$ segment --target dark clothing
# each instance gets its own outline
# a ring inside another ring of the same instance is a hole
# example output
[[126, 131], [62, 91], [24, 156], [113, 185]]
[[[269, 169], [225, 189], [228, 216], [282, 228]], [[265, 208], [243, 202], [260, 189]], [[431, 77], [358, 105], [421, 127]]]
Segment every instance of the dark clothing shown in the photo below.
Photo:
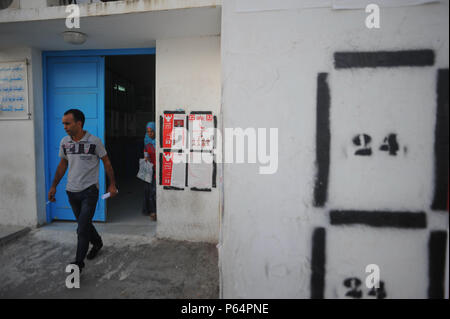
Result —
[[156, 187], [155, 174], [153, 171], [152, 183], [150, 183], [144, 182], [145, 186], [144, 187], [144, 196], [143, 209], [143, 214], [147, 215], [150, 213], [156, 213]]
[[156, 154], [155, 147], [150, 143], [145, 145], [144, 152], [147, 152], [151, 163], [153, 164], [153, 170], [152, 183], [145, 183], [144, 190], [144, 199], [142, 212], [146, 215], [150, 213], [156, 213], [156, 183], [155, 179], [156, 161]]
[[76, 263], [83, 266], [85, 258], [89, 248], [89, 243], [92, 243], [96, 247], [102, 246], [102, 239], [91, 222], [95, 212], [99, 194], [99, 190], [95, 184], [80, 192], [72, 192], [66, 191], [68, 195], [69, 201], [77, 221], [78, 225], [77, 231], [78, 239], [76, 258]]

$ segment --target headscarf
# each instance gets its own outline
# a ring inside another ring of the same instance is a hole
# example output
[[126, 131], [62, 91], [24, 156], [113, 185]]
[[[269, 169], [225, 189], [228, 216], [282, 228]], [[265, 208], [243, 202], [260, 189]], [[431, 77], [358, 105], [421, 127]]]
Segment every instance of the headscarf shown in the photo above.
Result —
[[[144, 141], [145, 145], [146, 146], [151, 143], [154, 147], [155, 145], [155, 139], [150, 138], [146, 132]], [[156, 134], [155, 126], [155, 122], [148, 122], [146, 128], [146, 129], [150, 127]]]

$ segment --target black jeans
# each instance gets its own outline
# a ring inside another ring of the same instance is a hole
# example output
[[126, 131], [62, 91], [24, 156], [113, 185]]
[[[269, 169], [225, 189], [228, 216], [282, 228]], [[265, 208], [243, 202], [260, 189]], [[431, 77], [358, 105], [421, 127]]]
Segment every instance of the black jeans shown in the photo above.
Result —
[[99, 192], [95, 184], [80, 192], [71, 192], [67, 191], [69, 201], [78, 224], [77, 232], [78, 238], [76, 257], [76, 264], [83, 267], [85, 258], [89, 247], [89, 243], [91, 243], [95, 246], [98, 247], [103, 245], [102, 240], [92, 223], [92, 219], [96, 209], [96, 205], [98, 200]]

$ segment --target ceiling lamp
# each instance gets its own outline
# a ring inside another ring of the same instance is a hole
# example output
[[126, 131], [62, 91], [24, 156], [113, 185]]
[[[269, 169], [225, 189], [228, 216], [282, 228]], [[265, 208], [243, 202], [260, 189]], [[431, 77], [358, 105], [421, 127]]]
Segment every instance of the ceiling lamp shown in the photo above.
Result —
[[76, 45], [80, 45], [84, 43], [85, 43], [86, 39], [87, 39], [87, 35], [83, 33], [75, 31], [65, 31], [67, 32], [63, 32], [62, 35], [64, 39], [65, 42], [68, 43]]

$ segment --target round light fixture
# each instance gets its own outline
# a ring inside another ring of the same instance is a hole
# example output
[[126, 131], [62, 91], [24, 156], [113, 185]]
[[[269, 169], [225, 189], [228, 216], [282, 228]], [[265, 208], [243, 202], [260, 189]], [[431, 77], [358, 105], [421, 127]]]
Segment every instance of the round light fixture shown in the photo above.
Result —
[[12, 4], [13, 0], [0, 0], [0, 10], [8, 8]]
[[80, 45], [86, 42], [87, 36], [86, 34], [80, 32], [74, 31], [67, 31], [62, 33], [63, 38], [66, 43], [74, 44], [75, 45]]

